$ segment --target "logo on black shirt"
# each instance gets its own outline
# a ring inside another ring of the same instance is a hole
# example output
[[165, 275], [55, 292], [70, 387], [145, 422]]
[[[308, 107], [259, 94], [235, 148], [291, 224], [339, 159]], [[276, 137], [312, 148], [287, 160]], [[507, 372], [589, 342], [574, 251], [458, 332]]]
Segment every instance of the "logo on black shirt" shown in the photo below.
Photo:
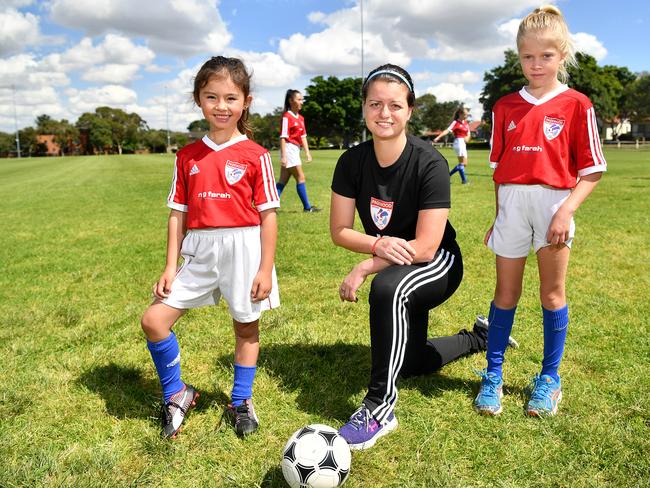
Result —
[[387, 226], [390, 221], [392, 214], [394, 202], [389, 202], [383, 201], [373, 197], [371, 197], [370, 206], [370, 213], [374, 223], [379, 230], [383, 230]]

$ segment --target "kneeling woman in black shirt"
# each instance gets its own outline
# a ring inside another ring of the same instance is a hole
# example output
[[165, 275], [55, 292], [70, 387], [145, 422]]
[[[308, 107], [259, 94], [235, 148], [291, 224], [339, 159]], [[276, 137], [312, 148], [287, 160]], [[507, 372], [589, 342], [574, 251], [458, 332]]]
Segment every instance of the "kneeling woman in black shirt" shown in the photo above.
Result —
[[[339, 290], [341, 300], [356, 302], [356, 292], [370, 274], [376, 274], [369, 295], [372, 367], [369, 388], [361, 406], [339, 431], [353, 449], [366, 449], [375, 444], [376, 440], [397, 427], [394, 409], [398, 394], [396, 387], [397, 377], [430, 373], [458, 358], [485, 349], [486, 325], [478, 321], [472, 332], [464, 330], [455, 335], [427, 340], [428, 312], [448, 299], [460, 285], [463, 273], [462, 256], [455, 239], [455, 231], [447, 219], [450, 206], [450, 181], [447, 161], [429, 144], [406, 133], [406, 126], [414, 106], [415, 98], [411, 76], [399, 66], [386, 64], [370, 72], [362, 88], [365, 122], [373, 138], [343, 153], [337, 164], [332, 183], [330, 230], [333, 243], [355, 252], [372, 255], [356, 265], [344, 279]], [[355, 209], [359, 214], [365, 233], [354, 230]]]

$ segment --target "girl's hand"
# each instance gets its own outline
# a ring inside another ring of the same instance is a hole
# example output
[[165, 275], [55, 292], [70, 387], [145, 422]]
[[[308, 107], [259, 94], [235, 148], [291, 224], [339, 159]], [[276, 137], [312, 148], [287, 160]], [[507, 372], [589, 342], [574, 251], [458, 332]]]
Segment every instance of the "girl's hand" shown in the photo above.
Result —
[[569, 238], [571, 220], [572, 216], [570, 212], [560, 207], [556, 212], [551, 221], [546, 237], [547, 242], [553, 245], [557, 245], [565, 243]]
[[269, 273], [258, 272], [254, 278], [252, 286], [250, 295], [253, 302], [258, 302], [262, 301], [267, 298], [270, 294], [272, 289], [272, 275]]
[[339, 294], [341, 301], [357, 302], [358, 300], [356, 293], [357, 291], [365, 281], [368, 275], [362, 268], [360, 265], [356, 265], [345, 278], [339, 288]]
[[407, 265], [412, 264], [416, 251], [409, 242], [401, 238], [389, 237], [383, 237], [376, 243], [374, 253], [377, 256], [387, 260], [392, 263], [400, 265]]
[[159, 279], [153, 286], [152, 290], [153, 294], [156, 298], [161, 300], [167, 298], [171, 291], [171, 285], [175, 278], [176, 274], [176, 269], [166, 268], [165, 270]]
[[286, 167], [287, 165], [287, 161], [286, 154], [285, 156], [281, 156], [280, 161], [280, 163], [282, 167]]
[[307, 153], [306, 156], [306, 162], [310, 162], [312, 161], [312, 157], [310, 153]]
[[492, 224], [486, 233], [484, 239], [484, 245], [486, 245], [487, 247], [489, 239], [493, 231], [493, 228], [494, 224]]

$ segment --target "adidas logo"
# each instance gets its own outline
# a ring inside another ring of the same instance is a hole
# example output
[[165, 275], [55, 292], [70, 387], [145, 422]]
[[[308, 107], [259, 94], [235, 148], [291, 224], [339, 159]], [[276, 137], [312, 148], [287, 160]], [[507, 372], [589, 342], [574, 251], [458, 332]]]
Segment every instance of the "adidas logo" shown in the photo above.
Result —
[[507, 131], [510, 131], [515, 129], [516, 127], [516, 125], [512, 119], [507, 129]]
[[199, 173], [200, 171], [197, 165], [195, 164], [194, 164], [190, 171], [190, 176], [194, 175]]

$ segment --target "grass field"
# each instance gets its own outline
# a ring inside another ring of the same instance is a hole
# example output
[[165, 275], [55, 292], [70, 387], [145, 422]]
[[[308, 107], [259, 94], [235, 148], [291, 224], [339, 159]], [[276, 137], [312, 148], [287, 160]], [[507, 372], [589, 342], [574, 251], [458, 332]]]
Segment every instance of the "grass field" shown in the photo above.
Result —
[[[138, 322], [149, 301], [151, 286], [163, 269], [167, 212], [165, 205], [173, 161], [169, 156], [152, 155], [0, 160], [0, 191], [7, 228], [0, 235], [0, 432], [0, 486], [151, 486], [284, 487], [279, 464], [284, 443], [295, 429], [314, 421], [339, 427], [363, 398], [370, 365], [366, 283], [357, 304], [340, 303], [336, 286], [358, 258], [330, 244], [327, 213], [303, 214], [291, 182], [285, 193], [279, 217], [278, 269], [282, 306], [262, 318], [262, 348], [254, 397], [262, 425], [259, 433], [241, 441], [221, 419], [231, 386], [234, 336], [225, 306], [190, 311], [175, 327], [182, 348], [184, 378], [203, 393], [176, 442], [162, 441], [157, 422], [160, 387]], [[541, 421], [524, 417], [525, 387], [541, 361], [542, 335], [535, 260], [529, 263], [514, 332], [522, 347], [507, 354], [505, 412], [497, 419], [478, 417], [470, 407], [480, 381], [472, 371], [485, 365], [481, 354], [462, 359], [435, 375], [403, 381], [396, 411], [401, 427], [371, 450], [354, 453], [348, 487], [539, 487], [650, 486], [650, 152], [611, 149], [606, 154], [610, 170], [577, 215], [577, 231], [568, 282], [571, 322], [563, 366], [564, 399], [558, 417]], [[494, 283], [494, 258], [481, 242], [494, 214], [493, 191], [485, 152], [470, 152], [469, 186], [461, 186], [457, 176], [452, 180], [452, 217], [464, 255], [466, 277], [456, 295], [429, 315], [431, 335], [449, 334], [471, 325], [476, 313], [486, 313]], [[322, 151], [305, 167], [312, 203], [328, 208], [331, 174], [339, 152]]]

